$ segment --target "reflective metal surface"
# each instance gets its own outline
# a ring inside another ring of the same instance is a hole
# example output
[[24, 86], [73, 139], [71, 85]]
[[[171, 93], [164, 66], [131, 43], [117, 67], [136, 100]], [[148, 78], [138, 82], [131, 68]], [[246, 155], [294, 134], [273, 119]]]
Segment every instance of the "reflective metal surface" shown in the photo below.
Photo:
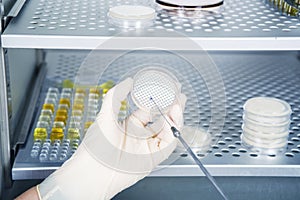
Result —
[[[297, 56], [297, 52], [254, 52], [250, 53], [242, 52], [211, 52], [210, 54], [217, 66], [222, 76], [225, 86], [227, 110], [224, 127], [221, 133], [214, 135], [215, 143], [207, 152], [199, 152], [194, 149], [198, 156], [213, 176], [300, 176], [300, 102], [299, 98], [300, 92], [300, 62]], [[284, 153], [276, 155], [262, 155], [257, 152], [253, 152], [241, 144], [240, 136], [242, 132], [242, 107], [246, 100], [256, 96], [268, 96], [283, 99], [291, 105], [293, 112], [291, 118], [291, 123], [288, 146]], [[200, 113], [190, 110], [186, 110], [185, 121], [186, 125], [198, 125], [207, 130], [211, 126], [210, 121], [211, 114], [210, 95], [202, 78], [196, 75], [190, 70], [186, 61], [167, 52], [153, 51], [149, 52], [141, 52], [125, 55], [115, 61], [104, 76], [107, 80], [111, 79], [116, 81], [132, 67], [155, 60], [173, 67], [185, 78], [190, 81], [195, 92], [200, 97], [199, 105]], [[49, 70], [44, 84], [45, 88], [52, 86], [65, 79], [74, 79], [78, 68], [86, 57], [88, 52], [84, 51], [69, 51], [57, 50], [48, 52], [46, 59]], [[30, 157], [30, 152], [33, 142], [32, 134], [31, 132], [26, 147], [20, 150], [13, 168], [13, 179], [24, 179], [43, 178], [60, 166], [62, 162], [46, 162], [42, 163]], [[179, 158], [170, 165], [161, 164], [150, 176], [204, 176], [188, 155], [180, 150], [176, 150], [169, 159]], [[97, 66], [101, 59], [105, 59], [109, 51], [104, 51], [103, 56], [89, 62], [91, 68]], [[194, 98], [189, 98], [188, 104], [195, 104]], [[193, 95], [186, 90], [188, 96]]]
[[[243, 1], [235, 0], [227, 0], [218, 13], [205, 13], [195, 17], [183, 17], [179, 14], [169, 13], [157, 8], [157, 16], [154, 25], [144, 30], [154, 33], [148, 40], [159, 41], [164, 41], [168, 36], [157, 35], [156, 32], [163, 29], [169, 32], [177, 32], [183, 35], [191, 38], [205, 49], [212, 50], [271, 50], [275, 49], [282, 50], [296, 50], [300, 49], [300, 25], [299, 18], [286, 16], [280, 13], [263, 1], [259, 0], [247, 0]], [[107, 15], [108, 9], [114, 6], [125, 4], [138, 4], [158, 8], [152, 1], [143, 1], [133, 0], [125, 1], [87, 0], [68, 0], [64, 1], [58, 0], [29, 0], [25, 5], [17, 17], [13, 19], [5, 31], [2, 37], [2, 42], [4, 47], [18, 48], [39, 48], [72, 49], [93, 49], [106, 40], [119, 33], [128, 31], [110, 24]], [[137, 30], [137, 36], [133, 39], [139, 39], [138, 34], [141, 30]], [[176, 38], [169, 38], [174, 42], [176, 42]]]

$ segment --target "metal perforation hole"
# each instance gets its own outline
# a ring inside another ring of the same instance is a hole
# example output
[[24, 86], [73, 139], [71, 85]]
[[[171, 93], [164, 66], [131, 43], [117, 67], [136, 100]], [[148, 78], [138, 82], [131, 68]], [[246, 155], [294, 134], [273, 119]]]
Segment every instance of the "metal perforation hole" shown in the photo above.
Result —
[[236, 153], [232, 153], [232, 156], [235, 157], [240, 157], [240, 154], [235, 152]]
[[239, 149], [238, 151], [241, 153], [246, 153], [248, 151], [245, 149]]
[[294, 153], [300, 153], [300, 150], [298, 149], [291, 149], [291, 152]]
[[258, 157], [258, 154], [256, 153], [250, 153], [249, 155], [252, 157]]
[[186, 153], [184, 153], [179, 155], [182, 157], [187, 157], [189, 155]]
[[300, 140], [299, 138], [295, 137], [291, 138], [291, 140], [295, 142], [299, 142]]
[[229, 149], [222, 149], [221, 152], [224, 153], [229, 153], [230, 152]]
[[292, 153], [285, 153], [286, 158], [287, 157], [291, 157], [290, 158], [294, 157], [294, 154]]
[[222, 153], [215, 153], [214, 156], [218, 157], [222, 157], [223, 156]]

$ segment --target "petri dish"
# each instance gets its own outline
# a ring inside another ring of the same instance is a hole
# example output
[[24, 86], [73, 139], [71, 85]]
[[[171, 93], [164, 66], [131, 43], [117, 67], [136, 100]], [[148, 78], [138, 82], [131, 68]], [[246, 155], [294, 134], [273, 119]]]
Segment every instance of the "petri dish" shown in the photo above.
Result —
[[152, 25], [154, 20], [156, 16], [156, 12], [153, 8], [145, 6], [135, 5], [119, 5], [121, 6], [117, 6], [110, 8], [108, 13], [109, 21], [113, 24], [120, 27], [129, 28], [139, 28], [146, 27]]
[[262, 139], [271, 140], [282, 138], [285, 138], [286, 139], [289, 134], [289, 131], [288, 130], [284, 132], [276, 133], [271, 132], [269, 133], [259, 131], [255, 131], [250, 129], [243, 125], [243, 134], [246, 134], [252, 137], [258, 138]]
[[258, 150], [262, 153], [267, 152], [265, 151], [270, 152], [267, 150], [271, 150], [271, 149], [276, 153], [280, 152], [287, 144], [287, 141], [283, 139], [282, 140], [278, 140], [270, 141], [263, 140], [246, 135], [248, 134], [243, 134], [241, 137], [244, 145], [251, 149], [255, 149], [259, 148]]
[[156, 3], [164, 9], [172, 10], [176, 9], [185, 10], [195, 10], [206, 9], [210, 9], [222, 6], [223, 4], [223, 0], [188, 0], [190, 1], [182, 0], [156, 0]]
[[276, 98], [266, 97], [255, 97], [255, 98], [248, 99], [244, 105], [244, 110], [246, 114], [250, 114], [256, 116], [260, 116], [269, 117], [272, 119], [276, 117], [285, 117], [290, 115], [292, 111], [290, 105], [286, 102], [282, 100]]
[[[166, 112], [170, 106], [174, 103], [179, 93], [178, 82], [177, 78], [170, 72], [164, 69], [157, 67], [146, 67], [135, 74], [133, 78], [134, 82], [133, 83], [133, 87], [131, 93], [131, 98], [134, 104], [140, 109], [147, 112], [154, 111], [158, 112], [158, 107], [161, 111]], [[127, 100], [130, 102], [130, 99]]]
[[290, 120], [287, 121], [283, 123], [273, 123], [275, 124], [267, 123], [260, 123], [247, 118], [244, 118], [243, 121], [243, 126], [244, 126], [254, 131], [268, 133], [277, 133], [288, 132], [290, 124]]
[[261, 153], [270, 153], [271, 150], [275, 154], [281, 152], [286, 147], [289, 135], [290, 117], [292, 111], [289, 104], [282, 100], [276, 98], [266, 97], [255, 97], [247, 100], [243, 107], [244, 108], [243, 123], [242, 127], [243, 131], [241, 138], [243, 145], [250, 148], [258, 148]]

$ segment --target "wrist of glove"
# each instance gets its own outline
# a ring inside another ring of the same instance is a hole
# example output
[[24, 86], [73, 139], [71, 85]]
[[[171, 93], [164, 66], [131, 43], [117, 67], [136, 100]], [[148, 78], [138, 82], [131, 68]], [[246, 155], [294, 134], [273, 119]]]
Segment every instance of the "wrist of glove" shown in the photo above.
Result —
[[[173, 136], [169, 126], [162, 119], [158, 119], [155, 123], [148, 127], [145, 126], [149, 121], [149, 116], [141, 111], [136, 111], [121, 124], [117, 122], [117, 114], [121, 106], [121, 102], [126, 98], [132, 86], [132, 79], [127, 79], [117, 85], [108, 92], [104, 99], [101, 110], [95, 121], [88, 130], [81, 144], [77, 150], [69, 160], [65, 162], [62, 166], [42, 182], [38, 187], [39, 194], [41, 200], [65, 200], [70, 199], [75, 200], [90, 199], [88, 200], [110, 199], [121, 191], [132, 185], [149, 174], [157, 165], [169, 157], [169, 156], [176, 147], [178, 141]], [[183, 110], [186, 96], [182, 95], [179, 101], [171, 107], [167, 116], [169, 122], [176, 127], [180, 129], [183, 124]]]

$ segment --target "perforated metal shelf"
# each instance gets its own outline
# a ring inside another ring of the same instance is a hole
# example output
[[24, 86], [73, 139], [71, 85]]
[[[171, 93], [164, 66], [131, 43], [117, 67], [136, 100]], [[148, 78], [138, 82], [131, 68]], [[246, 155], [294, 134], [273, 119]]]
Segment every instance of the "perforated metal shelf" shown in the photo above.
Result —
[[[158, 42], [166, 42], [167, 34], [163, 36], [159, 34], [159, 30], [165, 30], [169, 33], [173, 32], [177, 32], [184, 36], [190, 37], [205, 49], [211, 50], [300, 50], [300, 23], [298, 18], [286, 16], [277, 11], [262, 0], [247, 0], [243, 1], [235, 0], [226, 0], [224, 5], [218, 13], [210, 14], [196, 18], [184, 18], [174, 15], [170, 15], [159, 10], [154, 25], [144, 29], [153, 34], [146, 39]], [[108, 20], [107, 13], [109, 8], [117, 5], [128, 4], [136, 4], [156, 7], [152, 1], [129, 0], [125, 1], [118, 0], [114, 1], [98, 0], [31, 0], [26, 2], [20, 13], [11, 22], [2, 35], [2, 46], [8, 48], [38, 48], [71, 49], [93, 49], [111, 37], [120, 33], [130, 31], [122, 29], [110, 24]], [[138, 37], [140, 30], [136, 32], [131, 30], [131, 36], [125, 39], [142, 40], [146, 37]], [[177, 38], [171, 38], [175, 43]]]
[[[211, 52], [211, 56], [218, 67], [224, 81], [226, 96], [226, 115], [224, 127], [221, 133], [215, 135], [216, 143], [206, 153], [198, 152], [199, 157], [214, 176], [300, 176], [300, 77], [299, 58], [296, 52], [254, 52], [250, 53], [242, 52]], [[262, 155], [245, 148], [241, 143], [240, 136], [242, 132], [242, 106], [247, 99], [256, 96], [266, 96], [279, 98], [288, 102], [292, 108], [291, 124], [288, 145], [284, 153], [276, 155]], [[204, 81], [193, 72], [186, 61], [167, 52], [135, 52], [124, 55], [116, 60], [105, 74], [104, 79], [117, 80], [134, 66], [152, 62], [154, 59], [169, 66], [173, 66], [181, 75], [191, 83], [195, 93], [185, 90], [185, 84], [182, 89], [187, 93], [188, 99], [187, 106], [197, 103], [193, 97], [196, 93], [200, 98], [199, 105], [200, 112], [193, 110], [186, 110], [185, 121], [186, 125], [198, 125], [207, 130], [210, 125], [210, 97]], [[74, 79], [78, 68], [86, 57], [88, 52], [84, 51], [79, 51], [49, 50], [47, 56], [48, 72], [44, 87], [52, 86], [64, 79]], [[30, 158], [30, 151], [32, 147], [33, 141], [31, 136], [24, 147], [19, 152], [16, 158], [13, 169], [13, 179], [26, 179], [43, 178], [60, 166], [62, 162], [53, 162], [43, 163]], [[202, 173], [187, 154], [178, 150], [172, 154], [170, 159], [179, 158], [170, 164], [172, 165], [162, 164], [149, 176], [202, 176]], [[90, 68], [97, 67], [97, 64], [107, 58], [109, 51], [104, 51], [88, 63]]]

